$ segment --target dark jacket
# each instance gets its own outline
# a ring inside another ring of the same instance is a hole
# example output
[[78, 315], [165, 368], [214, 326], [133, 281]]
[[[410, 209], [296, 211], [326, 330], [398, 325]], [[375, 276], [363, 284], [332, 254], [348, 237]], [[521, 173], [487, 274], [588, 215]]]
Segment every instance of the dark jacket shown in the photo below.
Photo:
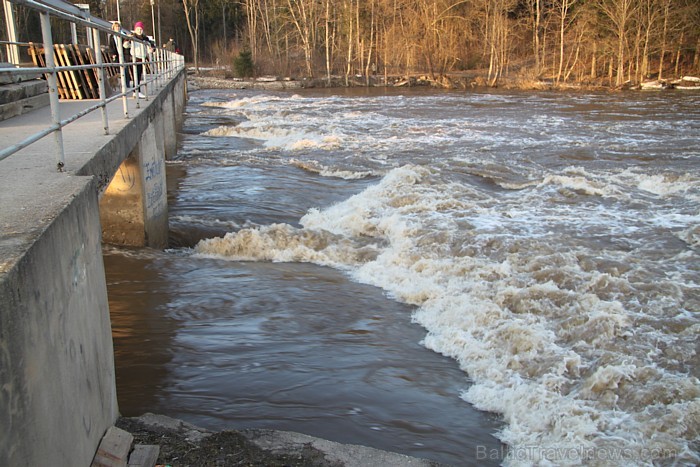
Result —
[[[118, 61], [118, 57], [117, 36], [109, 35], [109, 53], [110, 57], [114, 62]], [[124, 57], [124, 62], [130, 62], [131, 60], [130, 48], [128, 47], [129, 41], [123, 38], [122, 39], [122, 46]]]

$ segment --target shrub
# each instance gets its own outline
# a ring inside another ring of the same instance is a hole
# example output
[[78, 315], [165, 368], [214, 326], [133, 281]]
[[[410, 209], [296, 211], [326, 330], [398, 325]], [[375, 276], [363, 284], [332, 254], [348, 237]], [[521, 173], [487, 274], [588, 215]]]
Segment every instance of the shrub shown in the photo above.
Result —
[[252, 77], [254, 70], [254, 66], [252, 58], [252, 53], [247, 50], [243, 50], [234, 58], [233, 63], [233, 69], [236, 76], [241, 78], [248, 77]]

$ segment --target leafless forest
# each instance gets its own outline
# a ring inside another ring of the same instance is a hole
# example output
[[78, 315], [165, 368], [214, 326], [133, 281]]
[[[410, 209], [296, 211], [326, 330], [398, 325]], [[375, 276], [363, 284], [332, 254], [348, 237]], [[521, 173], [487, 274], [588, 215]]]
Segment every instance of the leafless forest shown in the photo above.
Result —
[[[602, 84], [616, 87], [649, 79], [672, 79], [685, 75], [700, 76], [700, 0], [120, 0], [120, 14], [125, 27], [140, 19], [153, 27], [146, 31], [165, 43], [170, 36], [178, 42], [188, 61], [196, 67], [216, 65], [230, 67], [241, 53], [251, 57], [255, 74], [314, 78], [425, 75], [437, 80], [446, 75], [479, 75], [486, 85], [497, 85], [504, 80], [546, 80], [553, 83]], [[116, 19], [116, 0], [93, 0], [93, 13], [108, 19]]]

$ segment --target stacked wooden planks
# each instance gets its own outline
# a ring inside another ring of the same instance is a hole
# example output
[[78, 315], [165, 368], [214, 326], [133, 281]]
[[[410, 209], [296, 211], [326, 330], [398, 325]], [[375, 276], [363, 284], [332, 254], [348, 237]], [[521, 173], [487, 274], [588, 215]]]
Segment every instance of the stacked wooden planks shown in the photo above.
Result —
[[[99, 99], [99, 68], [95, 67], [87, 69], [58, 71], [57, 76], [59, 98], [76, 100], [85, 99]], [[54, 44], [54, 61], [56, 66], [96, 65], [95, 51], [91, 48], [83, 45], [73, 44]], [[112, 96], [117, 88], [119, 72], [117, 67], [108, 67], [105, 71], [106, 80], [105, 85], [106, 97]], [[29, 53], [36, 67], [46, 67], [45, 55], [43, 46], [35, 44], [30, 44]], [[103, 63], [112, 63], [108, 53], [101, 51]]]

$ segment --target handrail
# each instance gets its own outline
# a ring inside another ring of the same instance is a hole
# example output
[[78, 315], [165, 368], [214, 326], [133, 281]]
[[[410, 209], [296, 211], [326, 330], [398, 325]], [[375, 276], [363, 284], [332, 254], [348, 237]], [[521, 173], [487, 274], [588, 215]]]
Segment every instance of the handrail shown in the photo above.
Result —
[[[63, 0], [6, 0], [12, 3], [40, 12], [45, 67], [29, 67], [1, 68], [0, 72], [13, 74], [44, 73], [47, 79], [52, 119], [52, 124], [22, 141], [0, 151], [0, 161], [14, 154], [50, 134], [54, 134], [57, 165], [58, 172], [64, 171], [64, 154], [62, 132], [63, 127], [97, 109], [101, 109], [105, 135], [109, 133], [106, 105], [115, 100], [122, 98], [124, 117], [129, 119], [127, 100], [128, 93], [134, 91], [134, 97], [138, 109], [140, 105], [140, 93], [135, 91], [141, 87], [145, 87], [147, 101], [149, 85], [161, 86], [184, 67], [184, 59], [181, 55], [156, 46], [153, 59], [149, 61], [151, 72], [148, 78], [141, 72], [141, 83], [132, 82], [132, 87], [126, 87], [126, 75], [128, 67], [133, 67], [133, 76], [137, 76], [136, 69], [142, 62], [125, 62], [122, 51], [122, 41], [127, 40], [140, 43], [152, 49], [150, 44], [120, 32], [116, 32], [111, 29], [111, 23], [96, 17]], [[76, 24], [83, 25], [92, 32], [96, 63], [85, 65], [55, 65], [54, 60], [54, 46], [50, 19], [51, 15]], [[97, 103], [64, 119], [60, 115], [60, 103], [58, 93], [58, 73], [75, 70], [97, 70], [97, 80], [99, 91], [99, 98]], [[109, 40], [116, 35], [119, 54], [119, 63], [103, 63], [99, 32], [106, 32]], [[105, 85], [106, 79], [104, 70], [119, 67], [121, 93], [106, 97]], [[31, 47], [35, 44], [3, 41], [1, 45], [25, 45]]]

